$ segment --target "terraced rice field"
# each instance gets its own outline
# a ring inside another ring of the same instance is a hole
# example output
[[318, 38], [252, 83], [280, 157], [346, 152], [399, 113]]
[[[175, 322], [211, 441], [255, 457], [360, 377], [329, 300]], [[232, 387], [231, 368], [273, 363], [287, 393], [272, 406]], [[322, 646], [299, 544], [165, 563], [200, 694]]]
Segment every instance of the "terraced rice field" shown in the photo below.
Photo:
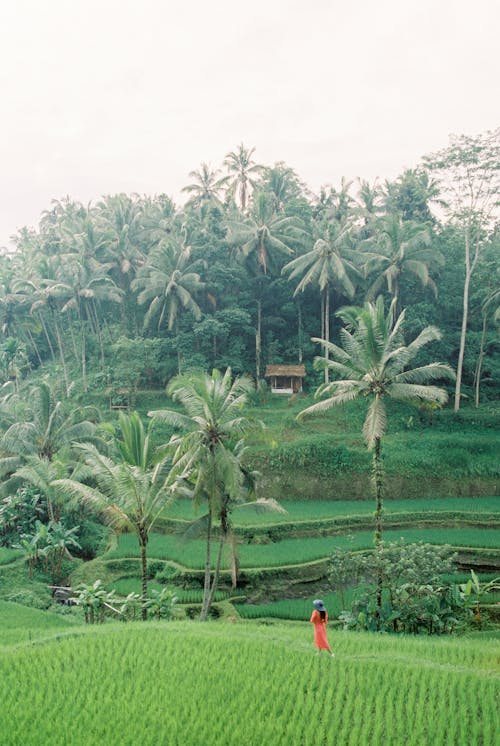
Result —
[[[335, 518], [340, 516], [359, 515], [370, 515], [374, 510], [373, 499], [360, 501], [347, 500], [323, 501], [283, 501], [282, 504], [287, 513], [259, 512], [251, 508], [236, 509], [232, 517], [236, 526], [263, 525]], [[500, 511], [500, 497], [492, 496], [490, 497], [459, 497], [429, 498], [405, 500], [386, 500], [384, 506], [385, 512], [389, 515], [395, 513], [428, 511], [433, 513], [438, 512], [492, 513]], [[179, 500], [166, 510], [165, 516], [178, 519], [191, 520], [198, 515], [194, 510], [191, 501]]]
[[[373, 531], [360, 531], [349, 535], [345, 535], [297, 539], [288, 539], [268, 544], [241, 544], [239, 548], [240, 566], [244, 568], [274, 567], [300, 564], [319, 560], [328, 557], [336, 548], [357, 549], [370, 549], [373, 545]], [[403, 537], [407, 542], [423, 541], [439, 545], [448, 544], [457, 547], [468, 547], [497, 549], [499, 545], [499, 531], [494, 529], [465, 528], [437, 528], [386, 530], [383, 537], [387, 541], [395, 541]], [[201, 540], [182, 541], [179, 537], [170, 535], [152, 534], [148, 546], [148, 557], [156, 559], [171, 560], [185, 567], [198, 570], [203, 568], [205, 559], [205, 542]], [[117, 547], [106, 555], [107, 559], [138, 557], [139, 553], [137, 539], [133, 534], [119, 536]]]
[[157, 746], [161, 744], [246, 746], [281, 745], [317, 746], [425, 746], [496, 746], [499, 644], [495, 641], [406, 639], [329, 631], [330, 641], [336, 652], [336, 659], [315, 656], [309, 624], [272, 625], [176, 622], [122, 625], [111, 624], [99, 629], [90, 628], [36, 643], [4, 646], [0, 656], [0, 730], [2, 746], [60, 746], [131, 745]]

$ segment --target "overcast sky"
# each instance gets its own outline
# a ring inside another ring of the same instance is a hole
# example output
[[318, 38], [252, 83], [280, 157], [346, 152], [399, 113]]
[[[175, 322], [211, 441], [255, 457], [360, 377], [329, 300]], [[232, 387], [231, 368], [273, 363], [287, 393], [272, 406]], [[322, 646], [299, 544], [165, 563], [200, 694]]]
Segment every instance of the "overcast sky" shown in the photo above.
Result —
[[341, 177], [394, 178], [406, 167], [415, 167], [422, 155], [447, 145], [449, 133], [477, 134], [500, 125], [500, 104], [498, 51], [500, 4], [495, 0], [350, 0], [308, 0], [255, 0], [245, 3], [232, 0], [5, 0], [0, 2], [0, 246], [22, 225], [36, 225], [41, 211], [49, 207], [51, 199], [69, 195], [84, 202], [115, 192], [167, 193], [177, 200], [190, 172], [204, 160], [218, 167], [226, 153], [241, 142], [256, 147], [255, 159], [267, 166], [283, 159], [315, 191], [324, 183], [338, 184]]

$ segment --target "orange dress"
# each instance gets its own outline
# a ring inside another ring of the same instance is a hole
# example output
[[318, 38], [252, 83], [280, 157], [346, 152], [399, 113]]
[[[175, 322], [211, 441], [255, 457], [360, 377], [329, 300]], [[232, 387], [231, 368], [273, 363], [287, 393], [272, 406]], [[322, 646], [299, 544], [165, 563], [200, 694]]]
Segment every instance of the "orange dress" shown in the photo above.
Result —
[[319, 611], [314, 610], [309, 621], [314, 624], [314, 643], [319, 650], [324, 649], [330, 651], [330, 647], [327, 639], [326, 630], [326, 624], [328, 621], [328, 615], [325, 611], [325, 617], [323, 620]]

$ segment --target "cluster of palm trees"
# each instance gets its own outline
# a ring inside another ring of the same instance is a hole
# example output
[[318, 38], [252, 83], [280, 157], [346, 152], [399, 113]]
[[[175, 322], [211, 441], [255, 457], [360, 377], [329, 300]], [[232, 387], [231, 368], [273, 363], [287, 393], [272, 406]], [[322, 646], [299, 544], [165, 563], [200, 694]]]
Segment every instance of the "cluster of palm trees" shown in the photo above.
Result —
[[[2, 402], [4, 431], [0, 441], [3, 494], [11, 494], [22, 485], [30, 485], [42, 495], [49, 519], [48, 525], [38, 521], [35, 532], [20, 537], [20, 547], [25, 551], [31, 571], [40, 558], [56, 549], [56, 570], [60, 569], [63, 553], [76, 544], [77, 527], [64, 525], [73, 509], [80, 503], [118, 531], [130, 531], [136, 534], [140, 550], [142, 586], [142, 616], [147, 617], [147, 549], [150, 533], [173, 500], [179, 497], [191, 497], [202, 515], [191, 526], [189, 534], [205, 532], [207, 544], [203, 601], [201, 619], [207, 618], [219, 581], [225, 546], [229, 549], [231, 573], [235, 586], [238, 572], [237, 548], [230, 515], [236, 507], [252, 505], [258, 510], [281, 510], [276, 501], [255, 497], [255, 474], [244, 465], [245, 438], [260, 425], [246, 418], [243, 411], [252, 387], [250, 379], [233, 376], [228, 368], [223, 375], [216, 370], [210, 375], [200, 372], [178, 376], [169, 383], [168, 393], [184, 412], [164, 410], [150, 412], [151, 419], [147, 429], [137, 413], [120, 413], [117, 427], [99, 424], [96, 417], [88, 420], [89, 409], [69, 408], [68, 403], [58, 400], [50, 386], [42, 381], [30, 391], [30, 405], [23, 407], [14, 394]], [[166, 422], [178, 432], [165, 444], [155, 444], [151, 432], [155, 420]], [[214, 541], [218, 542], [217, 558], [212, 576], [212, 550]]]
[[[183, 368], [183, 354], [198, 345], [209, 367], [230, 365], [248, 371], [252, 356], [256, 380], [262, 379], [263, 358], [303, 357], [303, 340], [316, 331], [327, 343], [330, 339], [334, 306], [387, 292], [400, 309], [402, 296], [415, 277], [421, 287], [437, 292], [433, 276], [444, 260], [436, 246], [428, 203], [436, 194], [424, 172], [408, 171], [396, 182], [382, 186], [361, 181], [356, 194], [353, 184], [343, 180], [340, 189], [323, 189], [317, 198], [310, 194], [292, 169], [281, 162], [268, 169], [254, 162], [254, 150], [241, 145], [224, 159], [225, 174], [205, 164], [190, 174], [193, 182], [184, 188], [189, 198], [182, 210], [164, 195], [153, 197], [114, 195], [87, 207], [66, 197], [42, 215], [38, 230], [22, 229], [15, 238], [17, 251], [0, 257], [0, 323], [5, 338], [18, 340], [17, 361], [5, 366], [4, 379], [17, 383], [29, 359], [33, 367], [57, 360], [67, 393], [77, 376], [87, 390], [89, 369], [111, 365], [109, 348], [118, 337], [169, 336], [174, 340], [177, 373]], [[228, 348], [235, 331], [242, 333], [245, 361], [236, 361]], [[202, 334], [192, 337], [193, 328], [211, 321], [212, 346]], [[414, 216], [403, 198], [410, 183], [415, 191]], [[255, 331], [253, 355], [248, 343], [249, 320]], [[235, 310], [246, 309], [247, 320], [239, 319]], [[314, 297], [320, 299], [317, 312]]]

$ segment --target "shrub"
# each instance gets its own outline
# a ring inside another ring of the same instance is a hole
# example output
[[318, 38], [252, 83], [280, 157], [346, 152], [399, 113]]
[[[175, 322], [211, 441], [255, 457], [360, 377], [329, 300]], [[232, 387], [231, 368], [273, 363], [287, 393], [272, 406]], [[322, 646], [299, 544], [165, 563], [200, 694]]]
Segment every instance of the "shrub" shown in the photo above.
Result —
[[297, 468], [309, 470], [322, 476], [328, 476], [344, 472], [352, 467], [352, 455], [345, 446], [335, 444], [330, 436], [310, 436], [295, 442], [282, 444], [269, 453], [269, 467], [282, 470]]

